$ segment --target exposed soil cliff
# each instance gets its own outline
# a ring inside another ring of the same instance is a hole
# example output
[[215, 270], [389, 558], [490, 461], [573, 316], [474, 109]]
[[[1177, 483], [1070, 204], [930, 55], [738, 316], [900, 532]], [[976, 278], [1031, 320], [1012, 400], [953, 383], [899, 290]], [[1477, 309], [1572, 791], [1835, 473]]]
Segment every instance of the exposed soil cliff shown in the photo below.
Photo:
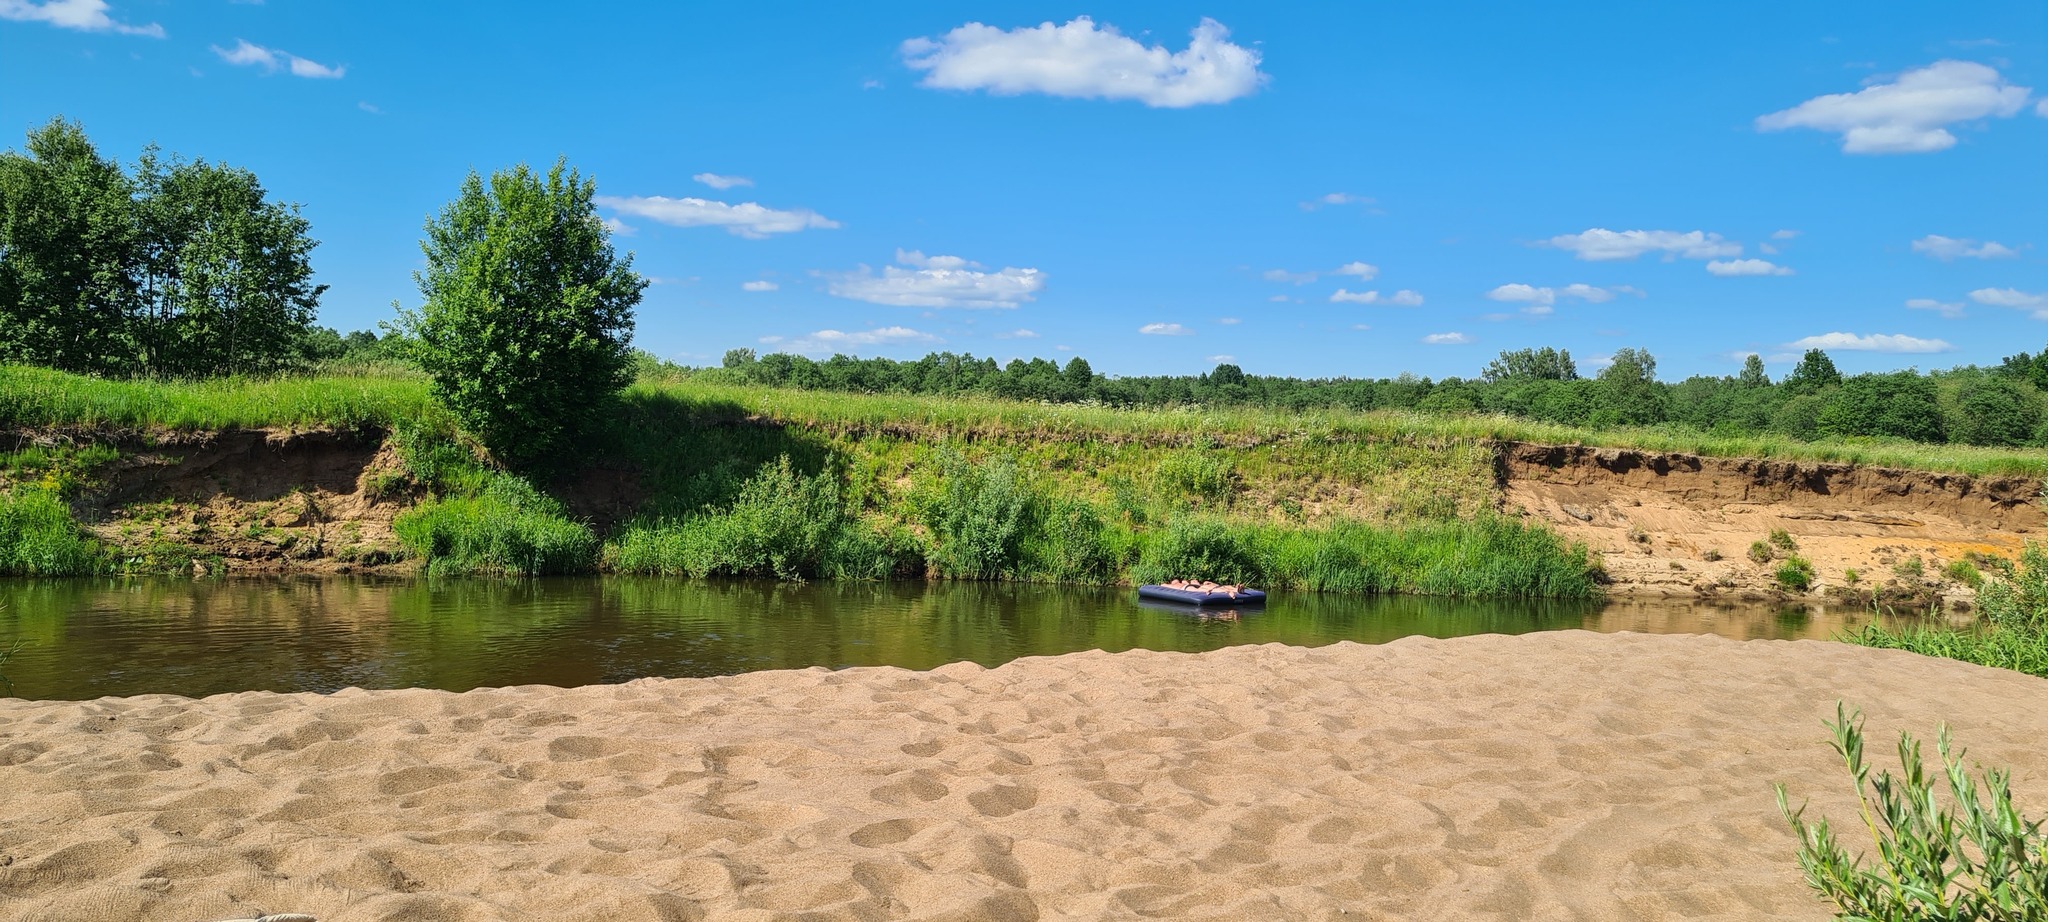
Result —
[[[1816, 579], [1809, 594], [1910, 603], [1940, 595], [1967, 602], [1969, 589], [1940, 575], [1952, 561], [2012, 556], [2048, 522], [2040, 481], [2028, 478], [1975, 478], [1963, 475], [1820, 463], [1718, 458], [1603, 448], [1504, 443], [1499, 446], [1497, 472], [1503, 510], [1528, 515], [1602, 554], [1617, 594], [1762, 596], [1784, 591], [1773, 574], [1793, 553], [1813, 563]], [[1750, 547], [1782, 529], [1797, 549], [1777, 548], [1767, 562], [1750, 558]]]

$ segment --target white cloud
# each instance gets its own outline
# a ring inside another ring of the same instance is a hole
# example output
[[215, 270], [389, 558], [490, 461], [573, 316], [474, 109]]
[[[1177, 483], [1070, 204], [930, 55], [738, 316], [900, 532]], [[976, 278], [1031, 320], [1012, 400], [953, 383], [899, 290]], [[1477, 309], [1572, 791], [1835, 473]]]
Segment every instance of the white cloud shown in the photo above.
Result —
[[267, 72], [274, 72], [282, 65], [294, 76], [316, 79], [338, 79], [345, 75], [346, 66], [332, 67], [279, 50], [263, 47], [238, 38], [236, 46], [231, 49], [210, 45], [212, 51], [224, 61], [236, 66], [259, 66]]
[[1298, 203], [1301, 209], [1307, 211], [1314, 211], [1322, 207], [1329, 206], [1357, 205], [1370, 206], [1376, 202], [1375, 198], [1342, 192], [1333, 192], [1320, 196], [1315, 199]]
[[0, 0], [0, 19], [48, 23], [56, 27], [84, 31], [106, 31], [160, 38], [166, 36], [162, 26], [156, 23], [139, 26], [130, 25], [113, 19], [108, 13], [108, 4], [103, 0]]
[[1770, 235], [1771, 239], [1776, 240], [1787, 240], [1792, 239], [1800, 235], [1800, 231], [1789, 229], [1781, 229], [1774, 232]]
[[1333, 274], [1355, 276], [1362, 280], [1370, 280], [1376, 277], [1379, 271], [1378, 267], [1359, 261], [1354, 261], [1343, 265], [1335, 270]]
[[1276, 268], [1264, 271], [1260, 276], [1266, 281], [1291, 284], [1299, 286], [1314, 281], [1319, 275], [1315, 272], [1304, 272], [1298, 273]]
[[1998, 289], [1986, 288], [1971, 291], [1968, 296], [1978, 303], [1990, 306], [2029, 310], [2033, 311], [2035, 319], [2048, 319], [2048, 293], [2030, 293], [2011, 288]]
[[1664, 230], [1633, 230], [1617, 232], [1602, 228], [1593, 228], [1580, 233], [1555, 236], [1544, 242], [1550, 246], [1571, 251], [1578, 259], [1590, 261], [1629, 260], [1650, 252], [1662, 252], [1667, 260], [1678, 257], [1701, 259], [1740, 255], [1742, 245], [1724, 240], [1721, 235], [1699, 231], [1683, 232]]
[[1936, 299], [1922, 298], [1915, 298], [1904, 301], [1906, 308], [1918, 310], [1929, 310], [1937, 312], [1943, 317], [1952, 319], [1963, 316], [1964, 305], [1959, 302], [1944, 302]]
[[1471, 337], [1461, 332], [1432, 333], [1423, 337], [1421, 341], [1427, 344], [1468, 344], [1473, 341]]
[[1193, 331], [1177, 323], [1155, 323], [1146, 324], [1140, 327], [1138, 333], [1146, 335], [1173, 336], [1182, 336], [1193, 335]]
[[384, 114], [380, 107], [366, 101], [359, 101], [357, 106], [360, 110], [370, 114], [379, 115]]
[[1274, 303], [1285, 303], [1295, 300], [1291, 297], [1283, 294], [1277, 294], [1269, 297], [1267, 300]]
[[637, 233], [637, 228], [615, 217], [602, 218], [602, 223], [611, 234], [622, 236], [631, 236]]
[[902, 326], [890, 326], [865, 331], [847, 332], [829, 329], [817, 331], [794, 340], [785, 340], [781, 337], [762, 337], [761, 342], [771, 344], [782, 344], [783, 351], [802, 353], [836, 352], [867, 346], [886, 346], [921, 343], [933, 343], [942, 341], [939, 337]]
[[827, 290], [835, 296], [894, 306], [990, 308], [1013, 308], [1029, 300], [1045, 286], [1046, 274], [1035, 268], [1008, 267], [992, 272], [979, 271], [979, 264], [954, 256], [927, 256], [917, 251], [897, 250], [897, 262], [910, 267], [888, 266], [877, 276], [867, 266], [832, 279]]
[[1330, 296], [1329, 301], [1333, 303], [1384, 304], [1395, 306], [1420, 306], [1424, 301], [1423, 296], [1411, 290], [1402, 289], [1384, 297], [1377, 291], [1352, 292], [1341, 288]]
[[1204, 18], [1193, 31], [1189, 47], [1176, 53], [1161, 46], [1146, 47], [1110, 26], [1100, 26], [1084, 15], [1058, 27], [1049, 22], [1006, 30], [971, 21], [935, 39], [918, 37], [903, 42], [900, 49], [907, 67], [926, 72], [921, 85], [934, 89], [983, 90], [999, 95], [1034, 93], [1077, 98], [1132, 99], [1149, 106], [1174, 108], [1223, 103], [1255, 92], [1264, 82], [1259, 51], [1227, 42], [1228, 30], [1215, 20]]
[[729, 233], [749, 239], [761, 239], [772, 234], [794, 232], [812, 228], [830, 229], [840, 227], [839, 223], [807, 209], [779, 210], [748, 202], [737, 205], [691, 197], [638, 196], [626, 197], [600, 195], [595, 197], [596, 204], [622, 212], [676, 226], [723, 226]]
[[1040, 334], [1028, 329], [1017, 329], [1017, 330], [995, 334], [995, 338], [1000, 339], [1033, 339], [1040, 338]]
[[1354, 324], [1351, 329], [1358, 331], [1368, 331], [1372, 329], [1371, 325], [1363, 324]]
[[1760, 259], [1750, 258], [1725, 261], [1719, 260], [1709, 261], [1704, 268], [1711, 274], [1722, 277], [1755, 276], [1784, 276], [1794, 274], [1794, 270]]
[[2035, 105], [2035, 114], [2048, 119], [2048, 98], [2044, 98]]
[[691, 178], [695, 181], [715, 189], [722, 190], [735, 187], [750, 187], [754, 185], [753, 179], [741, 176], [716, 174], [709, 172], [694, 174]]
[[1961, 258], [1989, 259], [2017, 257], [2019, 251], [1994, 241], [1988, 241], [1981, 244], [1971, 238], [1952, 238], [1931, 234], [1915, 240], [1911, 244], [1912, 251], [1945, 261]]
[[1235, 360], [1235, 356], [1228, 354], [1212, 355], [1207, 357], [1207, 361], [1217, 363], [1223, 363], [1230, 362]]
[[752, 292], [767, 292], [779, 290], [779, 285], [772, 281], [762, 280], [746, 281], [740, 286], [743, 291]]
[[1863, 335], [1841, 332], [1832, 332], [1811, 336], [1786, 344], [1785, 348], [1794, 351], [1812, 349], [1898, 353], [1933, 353], [1953, 351], [1955, 347], [1944, 340], [1919, 338], [1897, 334], [1875, 334]]
[[1853, 154], [1925, 153], [1948, 149], [1957, 139], [1944, 126], [1991, 117], [2011, 117], [2025, 105], [2031, 89], [2007, 83], [1994, 68], [1973, 62], [1944, 60], [1900, 74], [1894, 82], [1871, 85], [1857, 92], [1819, 96], [1785, 110], [1758, 117], [1754, 124], [1760, 132], [1806, 127], [1841, 134], [1843, 152]]
[[1218, 318], [1216, 322], [1221, 325], [1235, 325], [1241, 322], [1240, 318], [1232, 317], [1226, 317], [1222, 318]]
[[1768, 242], [1758, 243], [1758, 248], [1761, 253], [1768, 255], [1777, 255], [1780, 251], [1778, 247]]
[[1631, 293], [1641, 295], [1639, 291], [1627, 286], [1620, 286], [1610, 289], [1575, 282], [1560, 289], [1533, 286], [1521, 283], [1502, 284], [1487, 292], [1485, 296], [1496, 301], [1525, 303], [1544, 306], [1552, 305], [1561, 298], [1582, 300], [1591, 303], [1603, 303], [1612, 299], [1616, 293]]

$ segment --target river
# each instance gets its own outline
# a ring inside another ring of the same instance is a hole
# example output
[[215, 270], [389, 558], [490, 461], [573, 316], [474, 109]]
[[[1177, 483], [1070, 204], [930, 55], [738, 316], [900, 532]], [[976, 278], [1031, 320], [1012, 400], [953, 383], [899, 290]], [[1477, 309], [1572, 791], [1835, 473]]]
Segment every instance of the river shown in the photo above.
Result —
[[1737, 638], [1826, 638], [1873, 616], [1853, 611], [1663, 602], [1558, 603], [1276, 593], [1262, 609], [1200, 613], [1138, 604], [1133, 592], [1010, 584], [924, 583], [787, 584], [606, 578], [491, 581], [329, 579], [156, 580], [0, 580], [0, 652], [14, 651], [0, 667], [0, 696], [70, 700], [157, 693], [198, 696], [251, 690], [329, 692], [345, 687], [466, 689], [521, 684], [571, 686], [651, 677], [709, 676], [767, 669], [887, 665], [920, 670], [962, 660], [993, 666], [1016, 658], [1092, 649], [1202, 651], [1246, 643], [1320, 644], [1566, 629], [1716, 634]]

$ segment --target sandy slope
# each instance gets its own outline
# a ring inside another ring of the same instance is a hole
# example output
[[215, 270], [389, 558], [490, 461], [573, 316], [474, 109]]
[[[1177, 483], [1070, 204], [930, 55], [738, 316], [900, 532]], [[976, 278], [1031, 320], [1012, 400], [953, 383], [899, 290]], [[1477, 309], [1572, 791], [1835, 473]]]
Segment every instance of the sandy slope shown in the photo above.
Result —
[[1869, 710], [1877, 751], [1900, 727], [1925, 730], [1946, 719], [1977, 759], [2013, 766], [2023, 805], [2040, 814], [2048, 796], [2048, 682], [1961, 664], [1825, 643], [1566, 633], [1321, 648], [1245, 647], [1204, 654], [1085, 654], [1025, 660], [999, 669], [802, 671], [579, 688], [113, 699], [82, 703], [0, 703], [0, 918], [200, 920], [289, 910], [344, 920], [960, 919], [1826, 918], [1799, 879], [1767, 785], [1779, 779], [1843, 820], [1850, 811], [1819, 722], [1840, 696]]

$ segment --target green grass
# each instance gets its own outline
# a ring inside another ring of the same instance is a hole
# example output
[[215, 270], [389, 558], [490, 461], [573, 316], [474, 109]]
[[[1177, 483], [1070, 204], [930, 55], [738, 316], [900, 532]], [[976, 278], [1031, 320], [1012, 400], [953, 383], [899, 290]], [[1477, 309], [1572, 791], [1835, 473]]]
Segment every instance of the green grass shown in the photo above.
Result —
[[399, 421], [443, 417], [444, 413], [430, 403], [425, 378], [382, 370], [374, 373], [268, 378], [228, 378], [189, 382], [99, 379], [33, 367], [0, 365], [0, 429], [50, 429], [198, 431], [288, 426], [354, 428], [391, 426]]
[[1974, 630], [1958, 630], [1942, 626], [1917, 625], [1892, 628], [1872, 624], [1842, 638], [1850, 642], [1875, 648], [1904, 650], [1928, 656], [1946, 658], [2048, 678], [2048, 632], [2020, 628], [1990, 627]]
[[0, 493], [0, 576], [76, 576], [96, 574], [108, 570], [109, 562], [105, 548], [81, 531], [64, 501], [56, 495], [39, 487], [23, 485]]

